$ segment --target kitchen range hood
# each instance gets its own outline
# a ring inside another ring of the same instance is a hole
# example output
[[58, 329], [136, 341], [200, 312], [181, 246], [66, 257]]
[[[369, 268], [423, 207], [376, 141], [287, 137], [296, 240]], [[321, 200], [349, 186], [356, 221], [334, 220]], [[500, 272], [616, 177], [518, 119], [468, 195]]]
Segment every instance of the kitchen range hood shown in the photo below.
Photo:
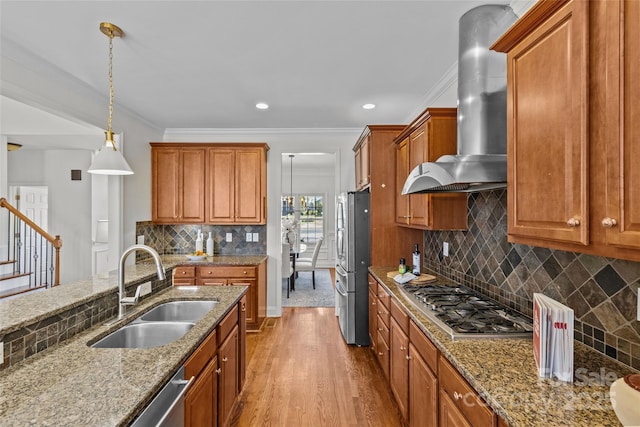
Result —
[[411, 171], [403, 187], [402, 194], [442, 192], [473, 192], [506, 187], [507, 172], [506, 145], [506, 54], [489, 50], [489, 46], [516, 21], [517, 17], [508, 5], [482, 5], [467, 12], [459, 19], [458, 93], [457, 142], [457, 155], [444, 155], [434, 162], [421, 163]]

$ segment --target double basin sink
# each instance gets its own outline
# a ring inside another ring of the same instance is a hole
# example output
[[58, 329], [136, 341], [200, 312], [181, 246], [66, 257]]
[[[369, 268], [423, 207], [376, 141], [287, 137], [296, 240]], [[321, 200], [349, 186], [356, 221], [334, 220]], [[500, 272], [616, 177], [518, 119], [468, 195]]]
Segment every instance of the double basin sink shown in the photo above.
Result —
[[164, 303], [155, 307], [137, 318], [132, 322], [122, 327], [89, 346], [93, 348], [151, 348], [168, 344], [184, 336], [195, 324], [199, 320], [217, 305], [219, 301], [200, 301], [189, 300], [185, 301], [176, 301]]

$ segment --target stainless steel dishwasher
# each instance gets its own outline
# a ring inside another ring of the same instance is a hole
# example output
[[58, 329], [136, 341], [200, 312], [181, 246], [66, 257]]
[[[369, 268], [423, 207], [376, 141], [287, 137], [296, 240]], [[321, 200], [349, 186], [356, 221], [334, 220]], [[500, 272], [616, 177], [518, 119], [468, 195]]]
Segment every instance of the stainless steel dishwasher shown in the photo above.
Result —
[[163, 388], [154, 398], [141, 414], [131, 425], [133, 427], [184, 427], [184, 401], [186, 393], [193, 383], [195, 379], [194, 377], [188, 380], [184, 380], [184, 367], [181, 367]]

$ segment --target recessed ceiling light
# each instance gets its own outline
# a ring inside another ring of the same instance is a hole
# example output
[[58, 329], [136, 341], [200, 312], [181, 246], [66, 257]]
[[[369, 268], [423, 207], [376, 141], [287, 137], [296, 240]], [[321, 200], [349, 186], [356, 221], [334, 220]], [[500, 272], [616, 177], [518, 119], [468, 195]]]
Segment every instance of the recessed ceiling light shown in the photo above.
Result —
[[362, 105], [362, 108], [368, 110], [373, 109], [377, 106], [376, 105], [371, 103], [367, 103], [367, 104]]
[[264, 110], [269, 108], [269, 106], [268, 104], [263, 102], [260, 102], [256, 104], [256, 108], [259, 109]]

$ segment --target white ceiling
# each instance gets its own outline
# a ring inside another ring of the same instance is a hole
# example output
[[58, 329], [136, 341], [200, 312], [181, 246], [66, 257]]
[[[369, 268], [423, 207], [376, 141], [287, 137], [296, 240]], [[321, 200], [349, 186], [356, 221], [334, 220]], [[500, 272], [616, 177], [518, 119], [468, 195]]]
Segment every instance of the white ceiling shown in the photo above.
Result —
[[[0, 0], [0, 41], [10, 43], [94, 89], [99, 96], [108, 99], [108, 39], [98, 29], [100, 21], [113, 22], [123, 29], [126, 37], [114, 40], [115, 125], [119, 107], [130, 111], [160, 129], [173, 128], [362, 128], [365, 124], [406, 123], [422, 109], [429, 93], [457, 61], [458, 19], [466, 11], [487, 1], [472, 0], [372, 1], [136, 1], [57, 1], [16, 1]], [[102, 135], [98, 127], [63, 118], [19, 104], [30, 100], [12, 100], [3, 95], [0, 106], [0, 131], [11, 140], [28, 143], [46, 139], [50, 144], [70, 143], [79, 134]], [[271, 106], [268, 110], [257, 110], [254, 105], [262, 100]], [[376, 103], [374, 111], [361, 109], [363, 103]]]

